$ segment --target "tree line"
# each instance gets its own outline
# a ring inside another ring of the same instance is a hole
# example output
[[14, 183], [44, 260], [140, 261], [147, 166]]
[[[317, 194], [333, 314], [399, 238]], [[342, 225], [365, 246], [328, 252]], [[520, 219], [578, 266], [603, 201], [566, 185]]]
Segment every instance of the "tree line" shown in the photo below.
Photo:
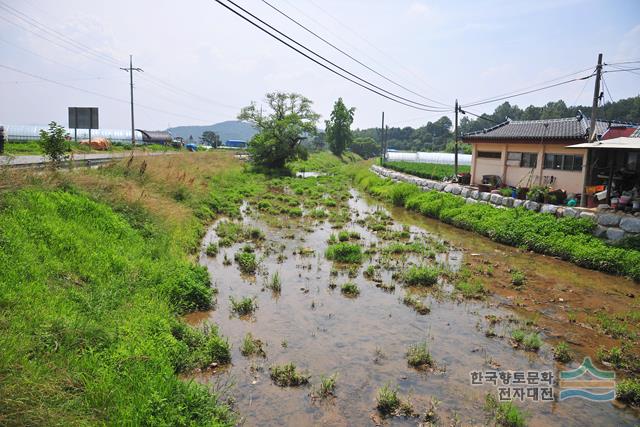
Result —
[[[266, 94], [267, 112], [258, 109], [255, 102], [241, 110], [238, 118], [252, 123], [259, 131], [249, 142], [248, 149], [255, 163], [270, 168], [283, 168], [288, 161], [307, 156], [308, 151], [328, 149], [338, 156], [348, 150], [367, 158], [380, 155], [380, 129], [374, 128], [351, 130], [356, 108], [346, 106], [341, 97], [337, 100], [329, 117], [325, 122], [325, 132], [319, 131], [317, 125], [320, 115], [312, 110], [312, 101], [300, 94], [276, 92]], [[523, 109], [506, 101], [497, 107], [492, 114], [484, 114], [474, 120], [463, 114], [459, 124], [460, 135], [494, 126], [508, 118], [514, 120], [537, 120], [577, 116], [580, 112], [589, 117], [592, 108], [585, 106], [567, 106], [564, 101], [560, 100], [540, 107], [531, 105]], [[454, 151], [453, 124], [448, 116], [443, 116], [437, 120], [417, 128], [407, 127], [392, 127], [387, 130], [386, 136], [389, 148], [414, 151]], [[640, 119], [640, 95], [605, 104], [600, 110], [598, 116], [602, 119], [639, 123]], [[459, 151], [470, 153], [470, 147], [461, 143]]]

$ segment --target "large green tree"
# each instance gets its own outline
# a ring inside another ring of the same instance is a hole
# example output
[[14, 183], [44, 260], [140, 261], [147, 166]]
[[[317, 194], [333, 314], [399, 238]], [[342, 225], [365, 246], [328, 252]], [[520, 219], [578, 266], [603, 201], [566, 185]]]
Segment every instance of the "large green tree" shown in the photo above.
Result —
[[255, 102], [241, 110], [238, 119], [248, 121], [260, 131], [249, 141], [248, 150], [255, 165], [271, 168], [283, 168], [287, 162], [299, 158], [306, 158], [307, 152], [301, 145], [301, 140], [316, 134], [316, 124], [320, 116], [311, 109], [312, 101], [302, 95], [295, 93], [274, 92], [266, 94], [267, 111], [263, 112], [262, 107], [258, 107]]
[[221, 141], [220, 137], [216, 132], [212, 131], [205, 131], [200, 138], [202, 142], [211, 146], [215, 148], [217, 148], [221, 145]]
[[325, 131], [328, 144], [330, 149], [335, 155], [340, 156], [351, 144], [353, 137], [350, 127], [353, 122], [355, 110], [355, 108], [347, 108], [341, 98], [339, 98], [334, 105], [334, 107], [329, 120], [325, 121], [326, 127]]

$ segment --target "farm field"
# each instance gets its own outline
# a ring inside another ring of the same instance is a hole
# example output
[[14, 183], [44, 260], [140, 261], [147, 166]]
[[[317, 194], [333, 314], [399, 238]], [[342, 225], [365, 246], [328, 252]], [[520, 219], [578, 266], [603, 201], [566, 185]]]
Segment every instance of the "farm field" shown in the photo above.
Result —
[[[397, 171], [414, 175], [423, 178], [440, 181], [446, 178], [450, 178], [454, 176], [454, 165], [427, 163], [407, 162], [401, 161], [386, 162], [384, 166]], [[464, 165], [459, 165], [459, 173], [470, 173], [470, 166]]]

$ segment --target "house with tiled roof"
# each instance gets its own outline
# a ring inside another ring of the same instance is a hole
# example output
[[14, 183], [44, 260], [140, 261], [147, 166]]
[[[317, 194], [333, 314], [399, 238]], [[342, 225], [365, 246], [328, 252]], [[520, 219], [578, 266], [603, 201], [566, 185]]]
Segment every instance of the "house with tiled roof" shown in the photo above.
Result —
[[[568, 148], [567, 146], [587, 142], [590, 134], [591, 124], [589, 119], [580, 114], [575, 117], [555, 119], [517, 121], [508, 119], [502, 123], [487, 129], [466, 134], [462, 138], [464, 142], [472, 145], [471, 183], [477, 185], [482, 183], [487, 176], [497, 176], [507, 186], [529, 188], [535, 186], [546, 186], [576, 194], [582, 193], [586, 171], [587, 149]], [[596, 132], [599, 139], [611, 132], [613, 139], [618, 133], [623, 134], [634, 132], [629, 125], [597, 120], [596, 125]]]

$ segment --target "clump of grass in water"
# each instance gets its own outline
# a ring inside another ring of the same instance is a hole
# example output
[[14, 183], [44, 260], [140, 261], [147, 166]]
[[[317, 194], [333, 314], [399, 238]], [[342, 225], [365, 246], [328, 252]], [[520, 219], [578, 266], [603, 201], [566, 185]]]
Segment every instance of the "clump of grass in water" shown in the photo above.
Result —
[[282, 292], [281, 291], [281, 279], [279, 274], [280, 273], [276, 271], [271, 277], [266, 287], [272, 291], [278, 293]]
[[242, 250], [244, 251], [237, 252], [234, 257], [235, 261], [236, 261], [241, 272], [247, 274], [253, 274], [256, 272], [258, 264], [254, 253], [249, 252]]
[[254, 338], [252, 334], [249, 331], [245, 336], [243, 340], [242, 344], [240, 348], [241, 354], [246, 357], [250, 356], [255, 355], [262, 357], [266, 357], [266, 354], [263, 348], [263, 344], [261, 340]]
[[336, 372], [335, 374], [328, 376], [321, 375], [320, 383], [317, 389], [314, 394], [321, 398], [325, 398], [334, 395], [334, 392], [337, 380], [338, 375]]
[[359, 245], [346, 242], [341, 242], [329, 246], [326, 251], [325, 255], [328, 259], [339, 262], [345, 263], [358, 264], [362, 262], [363, 256], [362, 249]]
[[471, 280], [467, 281], [461, 281], [455, 284], [456, 290], [460, 292], [464, 298], [473, 299], [480, 299], [484, 298], [487, 292], [484, 286], [481, 281], [477, 280]]
[[430, 266], [413, 266], [403, 274], [402, 278], [405, 283], [411, 286], [432, 286], [437, 283], [440, 272], [438, 268]]
[[308, 384], [310, 376], [298, 371], [293, 363], [290, 363], [282, 365], [275, 365], [270, 368], [270, 376], [275, 384], [281, 387], [285, 387], [298, 386]]
[[519, 270], [513, 270], [511, 276], [511, 284], [517, 287], [523, 286], [526, 283], [527, 279], [525, 273]]
[[486, 395], [484, 408], [486, 412], [490, 413], [494, 420], [496, 425], [506, 427], [526, 427], [526, 414], [512, 402], [498, 402], [494, 396], [490, 394]]
[[411, 366], [417, 368], [424, 368], [433, 366], [433, 360], [428, 348], [427, 342], [422, 342], [420, 343], [412, 344], [408, 349], [406, 355], [407, 359], [407, 363]]
[[426, 305], [424, 303], [419, 297], [406, 293], [403, 299], [403, 303], [408, 306], [414, 309], [418, 313], [422, 315], [428, 314], [430, 312], [430, 308]]
[[554, 351], [554, 359], [559, 361], [563, 363], [567, 363], [572, 360], [572, 355], [569, 347], [566, 342], [560, 342], [555, 346]]
[[385, 384], [384, 386], [378, 389], [376, 400], [377, 400], [377, 409], [384, 415], [388, 415], [393, 413], [399, 408], [401, 403], [398, 394], [397, 388], [391, 388], [389, 384]]
[[216, 257], [218, 254], [219, 248], [217, 244], [215, 243], [209, 243], [206, 248], [205, 252], [207, 256], [214, 257]]
[[516, 330], [512, 331], [511, 338], [512, 336], [513, 341], [519, 345], [522, 345], [525, 350], [532, 351], [538, 351], [542, 345], [542, 341], [538, 333], [533, 332], [526, 334], [521, 328]]
[[616, 388], [616, 398], [621, 401], [635, 406], [640, 406], [640, 379], [629, 378], [621, 381], [617, 383]]
[[229, 297], [232, 311], [236, 313], [241, 316], [246, 315], [252, 314], [257, 308], [257, 304], [255, 298], [249, 297], [242, 297], [240, 300], [236, 299], [232, 296]]
[[347, 296], [351, 297], [355, 297], [359, 295], [360, 291], [357, 285], [351, 282], [346, 282], [348, 283], [344, 283], [341, 287], [341, 293]]

